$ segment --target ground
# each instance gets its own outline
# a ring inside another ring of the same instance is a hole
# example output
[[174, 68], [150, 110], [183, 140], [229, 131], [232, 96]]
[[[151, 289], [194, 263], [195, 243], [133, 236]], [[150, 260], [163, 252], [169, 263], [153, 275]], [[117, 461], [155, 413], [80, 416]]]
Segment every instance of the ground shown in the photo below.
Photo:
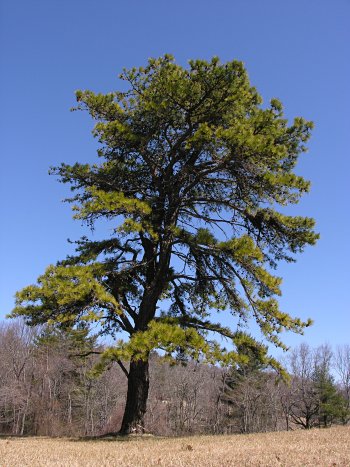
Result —
[[92, 466], [145, 467], [153, 466], [176, 467], [206, 466], [210, 467], [235, 466], [239, 467], [248, 466], [350, 466], [350, 427], [335, 427], [328, 429], [300, 430], [292, 432], [280, 432], [246, 435], [216, 436], [202, 436], [178, 438], [165, 438], [147, 437], [120, 439], [111, 438], [92, 440], [45, 438], [41, 437], [25, 438], [0, 437], [0, 467], [79, 466], [88, 467]]

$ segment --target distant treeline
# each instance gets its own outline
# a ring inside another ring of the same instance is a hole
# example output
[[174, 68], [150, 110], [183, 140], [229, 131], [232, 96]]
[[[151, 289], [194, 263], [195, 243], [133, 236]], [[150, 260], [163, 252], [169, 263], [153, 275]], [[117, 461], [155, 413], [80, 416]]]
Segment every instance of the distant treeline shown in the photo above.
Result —
[[[163, 361], [159, 355], [153, 354], [151, 360], [151, 386], [145, 425], [146, 431], [163, 435], [175, 435], [205, 433], [212, 434], [244, 432], [243, 433], [329, 426], [333, 424], [347, 424], [350, 419], [350, 345], [344, 345], [332, 350], [327, 344], [314, 349], [304, 344], [290, 352], [284, 363], [290, 375], [290, 382], [281, 380], [277, 375], [250, 356], [250, 363], [232, 368], [220, 368], [191, 361], [184, 361], [174, 365]], [[118, 431], [123, 413], [127, 384], [123, 364], [113, 363], [107, 371], [98, 376], [94, 370], [102, 349], [84, 328], [62, 332], [47, 328], [28, 328], [20, 320], [0, 323], [0, 433], [20, 435], [77, 436], [91, 436]]]

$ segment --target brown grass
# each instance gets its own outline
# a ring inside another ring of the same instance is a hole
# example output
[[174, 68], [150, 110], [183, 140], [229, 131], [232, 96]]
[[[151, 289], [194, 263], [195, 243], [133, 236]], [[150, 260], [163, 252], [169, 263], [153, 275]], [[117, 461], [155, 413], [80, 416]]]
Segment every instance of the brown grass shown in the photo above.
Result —
[[328, 466], [350, 466], [350, 427], [335, 427], [328, 429], [316, 429], [309, 431], [281, 432], [247, 435], [217, 436], [199, 436], [195, 437], [164, 439], [149, 437], [126, 439], [77, 440], [73, 439], [28, 438], [0, 438], [0, 467], [77, 466], [116, 466], [120, 467], [133, 466], [141, 467], [156, 466], [220, 466]]

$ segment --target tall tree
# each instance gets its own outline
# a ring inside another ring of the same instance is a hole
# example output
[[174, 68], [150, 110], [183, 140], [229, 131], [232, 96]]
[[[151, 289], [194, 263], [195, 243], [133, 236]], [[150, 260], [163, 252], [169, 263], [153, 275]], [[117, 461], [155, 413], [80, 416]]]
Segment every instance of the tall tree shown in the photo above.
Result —
[[292, 379], [290, 387], [284, 392], [282, 402], [288, 420], [289, 416], [293, 422], [305, 429], [310, 429], [315, 426], [319, 410], [319, 399], [313, 379], [316, 363], [316, 357], [317, 353], [306, 344], [304, 343], [292, 351], [289, 357]]
[[332, 351], [328, 345], [318, 347], [315, 360], [315, 366], [312, 378], [316, 391], [319, 406], [318, 419], [319, 426], [327, 427], [335, 420], [346, 419], [347, 413], [346, 401], [334, 383], [334, 378], [331, 373], [331, 364], [333, 357]]
[[[294, 254], [315, 243], [314, 222], [311, 218], [289, 216], [277, 211], [276, 207], [298, 202], [301, 195], [309, 190], [309, 183], [293, 172], [299, 154], [304, 150], [313, 124], [297, 117], [291, 125], [284, 117], [281, 103], [274, 98], [265, 109], [257, 90], [251, 86], [243, 63], [235, 61], [222, 64], [218, 59], [190, 61], [188, 69], [177, 65], [170, 55], [148, 61], [147, 66], [124, 71], [120, 76], [129, 86], [128, 91], [98, 94], [88, 91], [77, 91], [78, 109], [87, 110], [96, 122], [93, 133], [100, 143], [98, 154], [102, 161], [93, 165], [86, 164], [62, 165], [51, 170], [62, 182], [70, 184], [74, 194], [68, 201], [73, 203], [76, 217], [94, 227], [99, 218], [110, 221], [114, 229], [111, 238], [94, 242], [83, 236], [77, 243], [76, 254], [48, 268], [36, 283], [18, 292], [13, 316], [26, 315], [29, 324], [52, 322], [62, 326], [73, 326], [82, 321], [99, 321], [102, 332], [114, 334], [121, 330], [131, 336], [128, 341], [119, 341], [102, 355], [101, 366], [112, 360], [121, 362], [129, 359], [127, 400], [121, 432], [142, 431], [149, 385], [148, 356], [153, 349], [160, 348], [169, 356], [177, 352], [196, 358], [201, 355], [211, 362], [231, 363], [241, 361], [237, 346], [251, 346], [263, 362], [278, 366], [261, 345], [250, 336], [243, 325], [253, 316], [267, 340], [283, 348], [278, 334], [285, 329], [300, 333], [308, 324], [281, 311], [274, 296], [280, 294], [281, 279], [270, 272], [280, 260], [293, 261]], [[216, 313], [225, 311], [233, 315], [230, 328], [217, 322]], [[232, 350], [225, 350], [214, 338], [215, 334], [230, 340]]]
[[338, 346], [335, 357], [335, 369], [338, 374], [341, 387], [346, 403], [346, 413], [343, 422], [345, 424], [349, 422], [350, 416], [350, 345], [346, 344], [341, 346]]

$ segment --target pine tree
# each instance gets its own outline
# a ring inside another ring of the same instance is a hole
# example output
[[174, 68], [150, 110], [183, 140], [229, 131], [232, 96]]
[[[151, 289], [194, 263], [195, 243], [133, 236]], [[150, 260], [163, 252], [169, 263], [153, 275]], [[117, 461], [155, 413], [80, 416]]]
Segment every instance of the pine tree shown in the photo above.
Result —
[[[274, 98], [265, 109], [256, 89], [250, 85], [246, 70], [241, 62], [220, 63], [219, 59], [190, 61], [188, 69], [177, 65], [170, 55], [150, 60], [145, 68], [125, 70], [120, 77], [130, 86], [127, 91], [98, 94], [88, 91], [77, 91], [78, 109], [87, 110], [96, 122], [93, 133], [100, 143], [98, 152], [101, 162], [92, 165], [86, 164], [62, 165], [51, 170], [62, 182], [70, 184], [74, 194], [71, 199], [76, 218], [94, 227], [99, 219], [109, 220], [114, 229], [112, 237], [94, 242], [83, 236], [77, 243], [76, 254], [48, 268], [36, 283], [18, 292], [13, 316], [25, 315], [29, 324], [50, 322], [58, 326], [74, 326], [82, 322], [99, 322], [102, 332], [114, 334], [121, 330], [130, 336], [128, 341], [119, 341], [102, 355], [100, 370], [111, 361], [129, 361], [127, 402], [121, 432], [142, 431], [149, 386], [148, 360], [151, 350], [162, 349], [168, 357], [178, 351], [192, 358], [203, 358], [212, 363], [235, 364], [242, 359], [237, 349], [242, 345], [263, 349], [242, 326], [253, 316], [267, 340], [283, 348], [279, 335], [283, 329], [301, 333], [308, 324], [281, 311], [275, 296], [280, 294], [281, 279], [270, 272], [282, 260], [289, 262], [308, 244], [313, 245], [317, 239], [312, 218], [286, 215], [275, 208], [296, 203], [309, 189], [309, 183], [293, 171], [300, 153], [304, 151], [313, 123], [297, 117], [291, 125], [283, 116], [282, 104]], [[280, 367], [264, 350], [257, 353], [263, 363]], [[231, 327], [222, 326], [218, 312], [232, 314]], [[229, 351], [215, 340], [215, 335], [222, 336], [231, 343]]]
[[345, 417], [347, 412], [346, 401], [344, 397], [340, 393], [335, 385], [334, 378], [331, 374], [327, 362], [322, 362], [317, 364], [313, 375], [313, 381], [315, 389], [315, 397], [318, 403], [318, 412], [317, 417], [319, 426], [328, 427], [336, 420], [341, 420]]

